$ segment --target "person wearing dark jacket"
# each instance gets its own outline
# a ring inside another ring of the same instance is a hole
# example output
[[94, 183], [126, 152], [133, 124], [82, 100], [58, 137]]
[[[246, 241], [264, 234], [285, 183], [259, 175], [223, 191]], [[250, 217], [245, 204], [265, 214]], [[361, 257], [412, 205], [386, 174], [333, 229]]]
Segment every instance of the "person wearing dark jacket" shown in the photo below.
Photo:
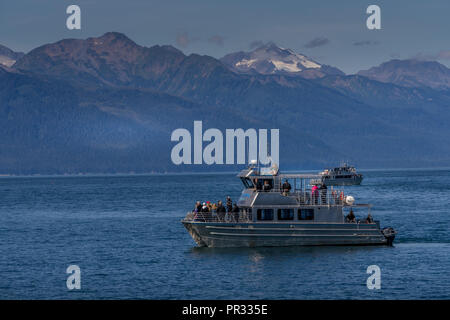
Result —
[[197, 212], [201, 212], [202, 207], [202, 203], [201, 205], [200, 201], [197, 201], [196, 203], [195, 210], [193, 211]]
[[237, 223], [239, 219], [239, 208], [236, 203], [233, 206], [232, 210], [234, 218], [234, 219]]
[[272, 187], [269, 182], [268, 180], [264, 180], [263, 189], [263, 191], [269, 191], [273, 188]]
[[287, 196], [289, 193], [291, 189], [291, 186], [287, 179], [286, 178], [282, 186], [283, 194], [283, 195]]
[[209, 209], [206, 203], [203, 203], [201, 210], [201, 212], [209, 212]]
[[219, 200], [218, 203], [217, 209], [216, 209], [219, 220], [224, 220], [226, 214], [226, 210], [222, 203], [223, 202]]
[[322, 204], [326, 204], [327, 200], [327, 186], [324, 184], [322, 184], [319, 189], [321, 196], [321, 200]]
[[261, 180], [260, 180], [256, 178], [254, 181], [255, 189], [258, 191], [262, 190], [262, 185]]
[[227, 196], [226, 204], [227, 212], [230, 212], [228, 213], [232, 212], [232, 201], [230, 197], [231, 196]]
[[354, 214], [352, 208], [349, 213], [346, 217], [346, 221], [349, 222], [354, 223], [356, 222], [356, 218]]

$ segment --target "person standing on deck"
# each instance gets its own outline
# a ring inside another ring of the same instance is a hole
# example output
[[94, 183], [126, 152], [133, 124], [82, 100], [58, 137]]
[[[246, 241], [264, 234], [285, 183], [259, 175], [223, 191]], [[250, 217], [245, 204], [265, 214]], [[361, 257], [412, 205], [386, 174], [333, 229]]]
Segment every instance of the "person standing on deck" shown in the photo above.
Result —
[[317, 204], [318, 200], [318, 195], [319, 193], [317, 185], [314, 185], [312, 188], [312, 194], [313, 204]]
[[232, 212], [232, 200], [230, 196], [227, 196], [226, 206], [227, 210], [228, 213]]
[[201, 210], [201, 212], [206, 213], [204, 212], [209, 212], [209, 209], [206, 203], [203, 203]]
[[354, 214], [352, 209], [350, 209], [350, 211], [348, 215], [346, 217], [346, 222], [355, 223], [356, 223], [356, 218]]
[[200, 202], [201, 201], [197, 201], [195, 207], [194, 212], [199, 213], [197, 212], [201, 212], [202, 206]]
[[217, 210], [217, 214], [220, 221], [223, 221], [225, 219], [226, 211], [225, 207], [223, 206], [222, 201], [219, 200], [218, 203]]
[[291, 189], [291, 186], [287, 179], [286, 178], [282, 186], [283, 194], [285, 196], [287, 196], [289, 193]]
[[321, 196], [321, 202], [322, 204], [326, 204], [327, 200], [327, 186], [323, 183], [320, 188]]
[[235, 222], [238, 222], [239, 220], [239, 208], [236, 203], [233, 206], [232, 213], [233, 211], [233, 215]]
[[256, 178], [255, 179], [254, 181], [255, 189], [259, 191], [262, 190], [262, 185], [261, 181]]

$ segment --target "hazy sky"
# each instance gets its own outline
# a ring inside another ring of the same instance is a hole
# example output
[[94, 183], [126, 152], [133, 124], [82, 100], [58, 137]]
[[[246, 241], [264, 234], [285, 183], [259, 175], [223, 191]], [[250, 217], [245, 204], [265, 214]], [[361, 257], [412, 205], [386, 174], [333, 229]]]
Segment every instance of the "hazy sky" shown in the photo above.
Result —
[[[425, 57], [435, 59], [450, 66], [450, 0], [430, 0], [426, 1], [398, 0], [381, 1], [349, 0], [342, 1], [316, 0], [312, 1], [288, 0], [267, 1], [262, 0], [99, 0], [0, 0], [0, 43], [16, 51], [28, 51], [43, 44], [57, 41], [63, 38], [84, 38], [101, 35], [109, 31], [121, 31], [140, 45], [172, 44], [188, 54], [193, 52], [210, 55], [218, 58], [228, 53], [242, 50], [246, 51], [261, 42], [273, 41], [280, 46], [308, 55], [319, 62], [335, 66], [348, 73], [353, 73], [395, 58]], [[82, 30], [67, 30], [66, 25], [66, 7], [74, 3], [81, 6]], [[368, 30], [366, 26], [366, 8], [373, 3], [381, 7], [381, 30]]]

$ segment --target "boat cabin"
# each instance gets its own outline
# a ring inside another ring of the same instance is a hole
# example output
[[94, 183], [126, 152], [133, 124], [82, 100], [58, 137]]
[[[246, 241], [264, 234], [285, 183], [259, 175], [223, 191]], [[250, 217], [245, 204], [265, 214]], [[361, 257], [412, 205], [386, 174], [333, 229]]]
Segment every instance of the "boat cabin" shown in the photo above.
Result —
[[369, 205], [351, 203], [346, 198], [343, 190], [333, 187], [328, 187], [324, 184], [316, 183], [320, 180], [318, 174], [279, 174], [277, 168], [264, 168], [250, 167], [241, 171], [238, 175], [244, 185], [244, 189], [237, 203], [240, 209], [241, 216], [252, 221], [273, 221], [332, 222], [341, 223], [345, 221], [345, 209], [360, 207], [369, 207]]

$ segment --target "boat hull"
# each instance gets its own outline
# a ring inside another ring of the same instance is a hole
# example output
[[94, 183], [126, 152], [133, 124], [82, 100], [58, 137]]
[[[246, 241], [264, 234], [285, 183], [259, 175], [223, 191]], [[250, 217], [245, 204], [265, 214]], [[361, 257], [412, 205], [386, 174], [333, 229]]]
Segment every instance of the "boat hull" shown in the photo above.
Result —
[[364, 177], [360, 176], [354, 176], [350, 178], [343, 178], [325, 177], [321, 180], [325, 185], [330, 186], [345, 186], [356, 185], [360, 185]]
[[198, 245], [204, 247], [249, 247], [272, 246], [293, 246], [360, 245], [389, 245], [388, 241], [381, 231], [378, 223], [365, 224], [349, 223], [298, 223], [294, 222], [288, 223], [219, 223], [188, 221], [182, 221], [183, 224]]

